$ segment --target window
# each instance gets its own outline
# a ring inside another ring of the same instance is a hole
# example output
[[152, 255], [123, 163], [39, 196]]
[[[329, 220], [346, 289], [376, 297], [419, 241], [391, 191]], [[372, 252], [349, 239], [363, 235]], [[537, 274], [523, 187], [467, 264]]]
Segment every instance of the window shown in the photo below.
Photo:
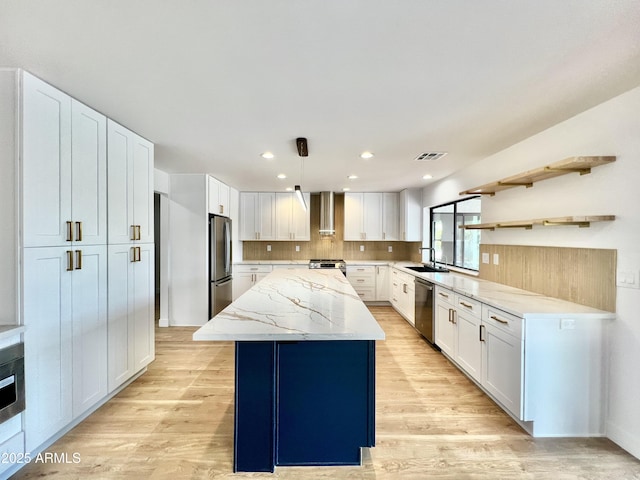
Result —
[[[463, 225], [481, 223], [481, 198], [477, 196], [430, 208], [430, 229], [431, 247], [435, 249], [435, 259], [440, 263], [476, 271], [479, 269], [479, 258], [480, 230], [468, 230], [459, 228]], [[425, 250], [424, 262], [429, 259], [429, 250]]]

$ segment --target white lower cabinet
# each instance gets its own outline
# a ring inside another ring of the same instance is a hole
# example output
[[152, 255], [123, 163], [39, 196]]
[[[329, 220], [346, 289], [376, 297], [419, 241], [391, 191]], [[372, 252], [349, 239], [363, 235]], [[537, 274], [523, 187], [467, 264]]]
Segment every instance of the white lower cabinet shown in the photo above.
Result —
[[490, 324], [483, 324], [482, 342], [477, 342], [481, 347], [482, 378], [481, 383], [484, 388], [509, 411], [519, 419], [523, 419], [522, 405], [523, 383], [522, 370], [523, 340], [514, 336]]
[[25, 412], [26, 451], [32, 451], [101, 399], [106, 395], [106, 355], [107, 269], [106, 246], [93, 246], [75, 250], [62, 247], [24, 248], [24, 301], [25, 345], [25, 387], [27, 408]]
[[233, 292], [232, 296], [234, 301], [240, 296], [269, 274], [272, 270], [272, 265], [256, 264], [243, 264], [241, 265], [234, 265], [233, 272]]
[[456, 340], [456, 331], [453, 317], [453, 313], [455, 308], [455, 294], [451, 291], [437, 286], [435, 289], [434, 306], [435, 312], [435, 342], [438, 347], [451, 358], [455, 358]]
[[390, 301], [390, 267], [386, 265], [379, 265], [375, 267], [376, 269], [376, 301]]
[[414, 276], [401, 271], [395, 268], [391, 268], [391, 301], [392, 305], [411, 325], [415, 326], [415, 283]]
[[154, 294], [155, 290], [154, 263], [154, 244], [141, 244], [139, 245], [109, 245], [109, 280], [108, 351], [108, 389], [110, 393], [149, 364], [155, 358], [154, 339]]
[[347, 278], [360, 298], [364, 301], [376, 301], [376, 274], [375, 267], [371, 265], [349, 265], [347, 268]]

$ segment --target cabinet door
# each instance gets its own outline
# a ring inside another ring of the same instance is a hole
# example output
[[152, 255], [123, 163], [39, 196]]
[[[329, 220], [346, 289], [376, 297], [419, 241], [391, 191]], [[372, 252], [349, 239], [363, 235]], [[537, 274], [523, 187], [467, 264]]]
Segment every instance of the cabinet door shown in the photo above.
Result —
[[72, 273], [69, 269], [67, 249], [63, 247], [24, 248], [24, 322], [26, 329], [24, 334], [25, 356], [25, 388], [27, 408], [24, 413], [26, 451], [32, 451], [72, 421]]
[[133, 185], [133, 219], [132, 224], [137, 225], [140, 231], [138, 240], [142, 243], [150, 243], [154, 241], [154, 189], [153, 185], [154, 167], [154, 145], [136, 134], [132, 134], [133, 142], [133, 173], [132, 177]]
[[72, 319], [73, 353], [73, 415], [75, 419], [107, 395], [107, 246], [87, 246], [74, 251], [75, 268], [72, 277]]
[[390, 297], [390, 284], [391, 286], [389, 270], [391, 269], [387, 266], [376, 266], [376, 301], [388, 301]]
[[[435, 343], [440, 347], [442, 351], [449, 355], [451, 358], [455, 358], [455, 326], [451, 320], [451, 312], [453, 309], [452, 305], [444, 301], [440, 300], [436, 297], [435, 308], [435, 319], [436, 323], [435, 328]], [[447, 292], [446, 295], [453, 295]]]
[[286, 193], [278, 192], [275, 194], [276, 208], [276, 240], [292, 240], [292, 216], [293, 198], [291, 193]]
[[74, 238], [77, 244], [88, 245], [107, 244], [107, 172], [106, 117], [79, 102], [72, 100], [72, 188], [71, 192], [72, 200], [72, 210], [70, 220], [73, 220]]
[[155, 300], [154, 251], [154, 244], [142, 244], [136, 246], [139, 250], [138, 256], [139, 260], [133, 263], [133, 278], [132, 282], [133, 292], [133, 316], [129, 321], [133, 323], [134, 355], [134, 372], [138, 372], [154, 360], [155, 354], [154, 342], [155, 338]]
[[363, 193], [363, 226], [364, 240], [374, 241], [383, 239], [382, 216], [382, 193]]
[[399, 222], [399, 193], [383, 193], [382, 218], [382, 223], [383, 239], [392, 241], [399, 240], [398, 232]]
[[128, 320], [133, 316], [134, 303], [133, 299], [134, 291], [131, 271], [133, 266], [133, 246], [127, 245], [108, 245], [108, 252], [108, 388], [110, 393], [121, 385], [134, 374], [134, 324]]
[[482, 386], [492, 395], [508, 410], [518, 418], [523, 419], [522, 404], [523, 380], [522, 372], [523, 360], [523, 349], [521, 340], [489, 324], [483, 322], [484, 330], [484, 341], [482, 347]]
[[254, 281], [254, 273], [241, 273], [235, 272], [233, 276], [233, 299], [234, 301], [244, 293], [249, 290], [252, 286]]
[[208, 176], [207, 178], [208, 186], [208, 212], [211, 214], [221, 215], [220, 210], [221, 210], [219, 202], [220, 194], [220, 182], [216, 179], [212, 177]]
[[219, 197], [220, 215], [226, 216], [230, 216], [230, 187], [224, 183], [219, 182]]
[[421, 189], [406, 189], [400, 192], [399, 200], [400, 204], [400, 240], [405, 241], [420, 241], [422, 236], [421, 228], [422, 206]]
[[306, 211], [302, 206], [298, 200], [291, 194], [292, 199], [291, 218], [291, 227], [292, 239], [295, 240], [310, 241], [310, 193], [307, 192], [303, 194], [307, 207]]
[[480, 337], [480, 318], [458, 309], [456, 309], [456, 322], [457, 334], [456, 355], [455, 359], [459, 366], [465, 370], [472, 378], [481, 381], [481, 375], [482, 355]]
[[262, 192], [258, 194], [258, 223], [259, 227], [258, 231], [259, 235], [259, 240], [275, 240], [276, 236], [276, 200], [275, 193], [269, 192]]
[[239, 216], [240, 226], [239, 230], [240, 234], [240, 240], [258, 240], [258, 193], [254, 192], [240, 192], [240, 209]]
[[70, 97], [51, 86], [24, 72], [23, 83], [23, 128], [22, 133], [23, 223], [24, 246], [59, 246], [67, 244], [67, 222], [72, 221], [71, 202], [71, 101]]
[[130, 131], [108, 119], [107, 123], [108, 133], [107, 131], [108, 152], [107, 158], [108, 168], [108, 243], [113, 244], [129, 244], [133, 238], [133, 204], [131, 200], [133, 196], [133, 144], [134, 140]]
[[363, 240], [363, 235], [364, 231], [363, 226], [363, 216], [364, 212], [363, 197], [363, 193], [354, 193], [348, 192], [344, 194], [344, 240], [346, 241]]

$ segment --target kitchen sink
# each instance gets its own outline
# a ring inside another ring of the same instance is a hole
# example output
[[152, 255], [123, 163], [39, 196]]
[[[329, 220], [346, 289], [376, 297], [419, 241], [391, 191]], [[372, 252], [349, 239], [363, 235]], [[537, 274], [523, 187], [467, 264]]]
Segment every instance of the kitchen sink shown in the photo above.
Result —
[[409, 266], [405, 268], [407, 268], [414, 271], [422, 273], [433, 272], [439, 272], [443, 273], [445, 272], [449, 272], [449, 270], [445, 268], [439, 267], [433, 267], [424, 265], [422, 266]]

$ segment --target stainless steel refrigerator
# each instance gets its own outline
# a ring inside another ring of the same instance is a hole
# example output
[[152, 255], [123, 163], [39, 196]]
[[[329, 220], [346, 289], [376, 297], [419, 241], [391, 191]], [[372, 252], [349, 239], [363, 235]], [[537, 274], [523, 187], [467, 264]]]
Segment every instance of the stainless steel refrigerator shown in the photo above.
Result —
[[231, 260], [232, 238], [231, 219], [225, 217], [214, 215], [210, 215], [209, 220], [209, 236], [210, 242], [209, 253], [210, 263], [209, 267], [210, 277], [209, 312], [209, 318], [214, 316], [232, 302], [232, 267]]

